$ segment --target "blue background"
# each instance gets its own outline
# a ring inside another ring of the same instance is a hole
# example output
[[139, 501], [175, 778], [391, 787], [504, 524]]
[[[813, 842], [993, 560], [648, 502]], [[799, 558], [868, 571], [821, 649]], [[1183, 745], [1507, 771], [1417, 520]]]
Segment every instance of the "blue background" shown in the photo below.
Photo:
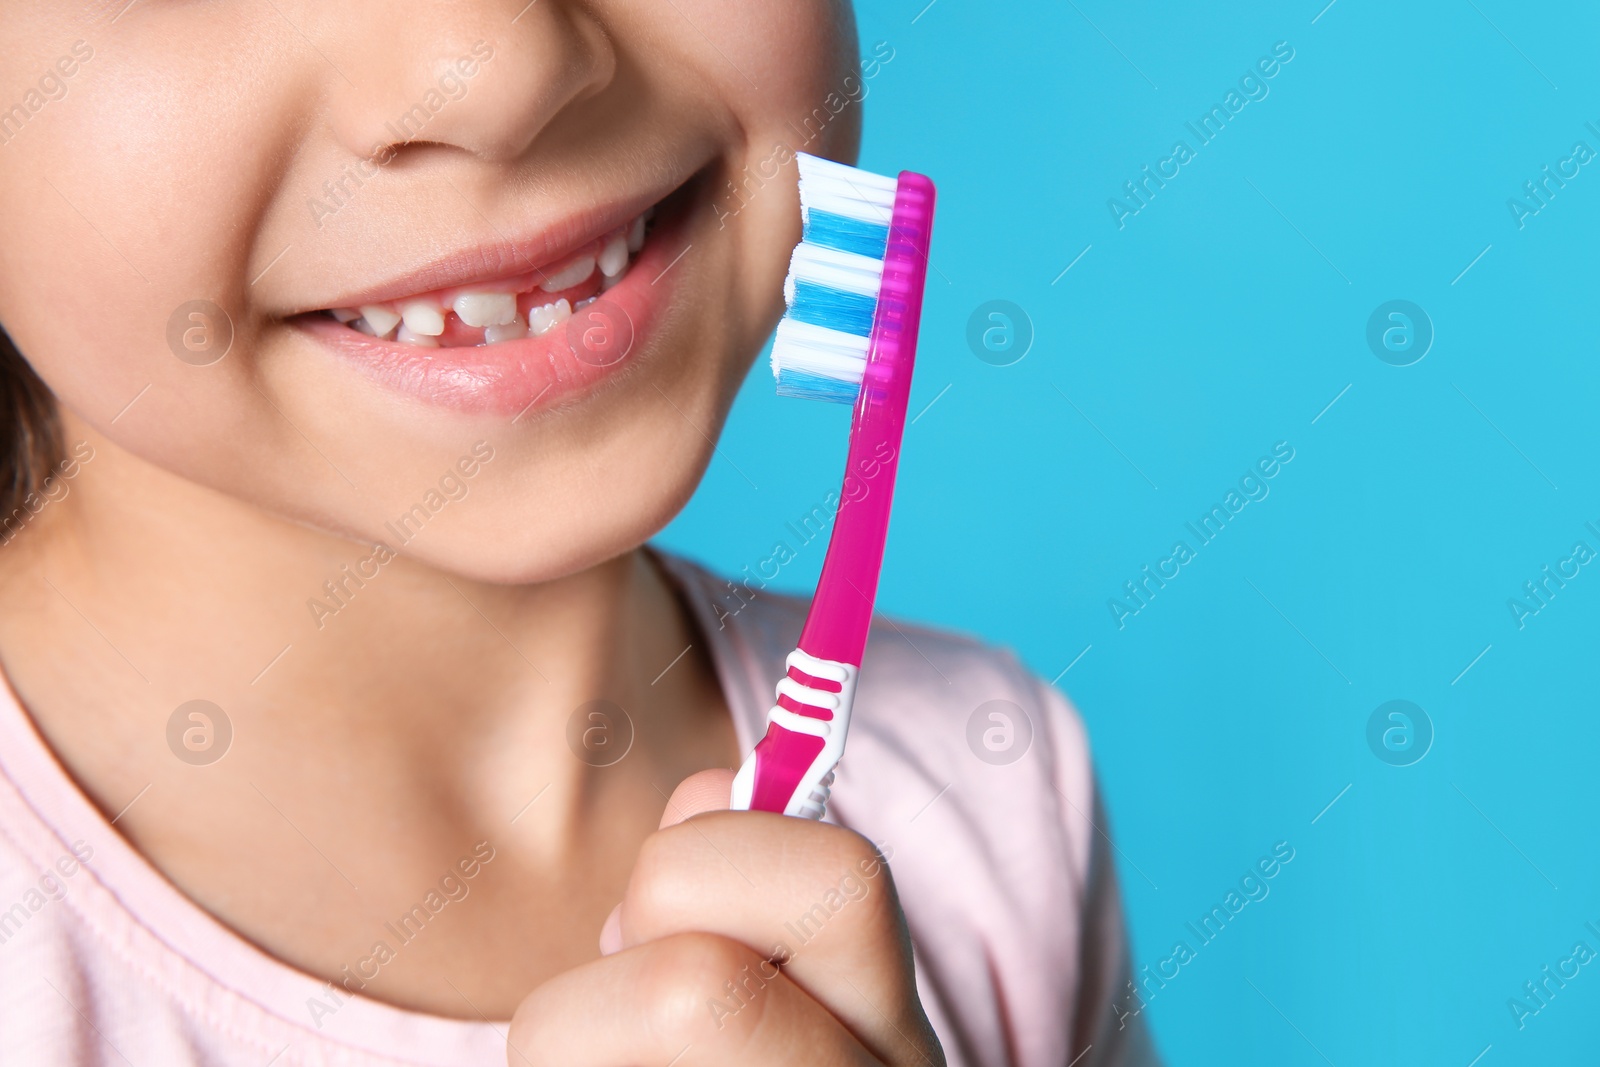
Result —
[[[1592, 1062], [1600, 1032], [1600, 963], [1589, 964], [1519, 1029], [1506, 1002], [1600, 928], [1596, 694], [1600, 563], [1586, 566], [1520, 628], [1507, 602], [1581, 540], [1600, 550], [1600, 480], [1595, 471], [1595, 240], [1600, 219], [1600, 163], [1588, 164], [1520, 229], [1506, 202], [1581, 141], [1600, 151], [1596, 8], [1480, 0], [1392, 5], [1351, 0], [1160, 7], [1152, 5], [886, 0], [860, 5], [862, 52], [885, 40], [895, 55], [870, 83], [863, 167], [929, 172], [942, 190], [923, 339], [880, 608], [1010, 645], [1072, 698], [1088, 723], [1117, 840], [1136, 968], [1156, 963], [1279, 840], [1293, 845], [1296, 859], [1147, 1005], [1147, 1018], [1171, 1064], [1544, 1064]], [[764, 559], [777, 535], [839, 484], [848, 411], [774, 397], [764, 355], [744, 388], [700, 493], [660, 540], [729, 572]], [[1280, 440], [1295, 459], [1120, 630], [1106, 603], [1175, 542]], [[1378, 359], [1366, 340], [1368, 316], [1392, 298], [1420, 304], [1436, 332], [1425, 359], [1401, 368]], [[1422, 707], [1436, 735], [1424, 759], [1403, 768], [1381, 761], [1367, 742], [1368, 717], [1393, 698]], [[1035, 335], [1025, 359], [1002, 368], [978, 359], [966, 341], [969, 315], [996, 298], [1018, 304]], [[1280, 40], [1295, 57], [1203, 148], [1184, 124], [1212, 108]], [[1182, 138], [1196, 156], [1119, 230], [1106, 202]], [[777, 586], [808, 591], [822, 559], [813, 548], [784, 571]]]

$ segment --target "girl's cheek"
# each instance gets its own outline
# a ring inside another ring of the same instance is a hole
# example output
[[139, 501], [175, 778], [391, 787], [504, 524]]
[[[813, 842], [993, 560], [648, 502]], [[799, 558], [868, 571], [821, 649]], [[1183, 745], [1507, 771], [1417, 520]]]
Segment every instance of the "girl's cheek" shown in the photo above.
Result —
[[676, 0], [675, 4], [629, 3], [627, 16], [649, 24], [649, 32], [677, 38], [701, 68], [721, 104], [741, 117], [750, 131], [798, 123], [836, 89], [855, 64], [856, 33], [851, 5], [833, 0], [802, 0], [773, 4], [751, 4], [744, 0]]
[[[236, 10], [225, 24], [193, 20], [179, 33], [171, 16], [90, 27], [60, 49], [74, 60], [64, 95], [42, 108], [0, 153], [0, 205], [7, 205], [0, 233], [0, 321], [71, 406], [103, 424], [145, 385], [156, 384], [192, 390], [198, 381], [168, 348], [169, 319], [183, 306], [202, 300], [227, 308], [246, 308], [249, 266], [259, 241], [257, 222], [295, 135], [285, 90], [297, 61], [279, 33], [257, 23], [241, 24]], [[247, 65], [224, 42], [235, 33], [256, 43], [255, 59]], [[18, 203], [32, 206], [26, 213], [8, 209]], [[51, 63], [58, 74], [70, 65]]]

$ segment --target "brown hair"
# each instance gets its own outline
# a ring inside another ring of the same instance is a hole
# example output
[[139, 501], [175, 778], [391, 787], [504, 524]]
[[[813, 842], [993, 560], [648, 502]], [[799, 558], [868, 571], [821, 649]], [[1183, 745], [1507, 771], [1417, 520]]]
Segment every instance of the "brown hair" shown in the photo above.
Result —
[[0, 516], [8, 516], [21, 506], [28, 494], [37, 490], [62, 452], [60, 429], [53, 395], [16, 348], [4, 330], [0, 327]]

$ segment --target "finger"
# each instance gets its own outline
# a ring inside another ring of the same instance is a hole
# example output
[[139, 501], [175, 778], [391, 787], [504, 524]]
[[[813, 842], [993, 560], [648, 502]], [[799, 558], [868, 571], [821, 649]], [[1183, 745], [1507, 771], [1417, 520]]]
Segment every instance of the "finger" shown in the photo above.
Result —
[[[729, 806], [734, 772], [722, 767], [695, 773], [680, 783], [669, 799], [660, 821], [660, 828], [664, 829], [677, 824], [699, 813], [715, 810], [727, 810]], [[623, 948], [621, 929], [621, 901], [612, 910], [603, 925], [599, 940], [599, 950], [602, 955], [609, 955]]]
[[734, 772], [724, 768], [715, 768], [696, 773], [683, 780], [674, 791], [661, 818], [660, 829], [666, 829], [702, 812], [729, 809]]
[[518, 1007], [508, 1038], [508, 1059], [512, 1067], [631, 1067], [638, 1064], [671, 1064], [675, 1067], [746, 1067], [750, 1064], [865, 1067], [880, 1063], [820, 1005], [747, 946], [710, 934], [684, 934], [648, 943], [561, 974], [542, 985]]
[[762, 812], [707, 812], [653, 834], [643, 846], [620, 911], [616, 945], [630, 947], [692, 931], [711, 933], [742, 943], [765, 958], [779, 961], [785, 975], [836, 1017], [873, 1053], [887, 1062], [920, 1063], [937, 1044], [916, 995], [908, 935], [887, 866], [874, 846], [859, 835], [840, 827]]
[[621, 925], [621, 915], [622, 905], [620, 901], [611, 911], [604, 923], [599, 938], [599, 951], [602, 956], [608, 956], [619, 951], [624, 947]]

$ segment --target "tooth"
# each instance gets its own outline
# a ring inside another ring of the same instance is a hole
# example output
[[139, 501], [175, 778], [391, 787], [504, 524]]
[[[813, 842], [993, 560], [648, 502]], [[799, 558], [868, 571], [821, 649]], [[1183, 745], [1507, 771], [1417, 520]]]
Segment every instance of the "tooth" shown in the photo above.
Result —
[[490, 325], [485, 330], [485, 342], [489, 344], [526, 337], [528, 330], [521, 317], [517, 315], [510, 323]]
[[359, 310], [348, 308], [335, 308], [330, 310], [332, 315], [339, 323], [348, 324], [362, 315]]
[[477, 328], [505, 326], [517, 318], [517, 299], [515, 294], [466, 292], [458, 295], [452, 305], [454, 311], [464, 324]]
[[414, 331], [407, 325], [402, 324], [394, 339], [401, 343], [419, 347], [439, 347], [435, 336], [420, 334]]
[[358, 317], [347, 323], [351, 328], [368, 336], [376, 336], [372, 328], [363, 318]]
[[564, 298], [552, 304], [536, 307], [529, 312], [528, 336], [539, 336], [561, 323], [567, 321], [570, 317], [572, 309], [568, 301]]
[[607, 276], [602, 279], [601, 288], [601, 292], [605, 292], [625, 278], [631, 267], [631, 260], [624, 263], [621, 270], [612, 276]]
[[633, 220], [628, 229], [627, 236], [627, 248], [630, 253], [637, 252], [644, 242], [646, 221], [646, 215], [642, 214]]
[[555, 273], [548, 275], [539, 287], [547, 292], [557, 292], [573, 287], [590, 277], [596, 265], [596, 258], [592, 252], [586, 252]]
[[401, 320], [401, 316], [386, 305], [364, 305], [359, 309], [361, 315], [367, 322], [377, 336], [384, 337], [388, 335]]
[[626, 233], [618, 231], [608, 238], [600, 254], [598, 264], [603, 275], [608, 278], [620, 275], [627, 265], [629, 252]]
[[432, 337], [436, 337], [442, 334], [445, 326], [442, 309], [434, 302], [426, 300], [413, 300], [401, 305], [400, 309], [401, 317], [406, 327], [414, 334]]

